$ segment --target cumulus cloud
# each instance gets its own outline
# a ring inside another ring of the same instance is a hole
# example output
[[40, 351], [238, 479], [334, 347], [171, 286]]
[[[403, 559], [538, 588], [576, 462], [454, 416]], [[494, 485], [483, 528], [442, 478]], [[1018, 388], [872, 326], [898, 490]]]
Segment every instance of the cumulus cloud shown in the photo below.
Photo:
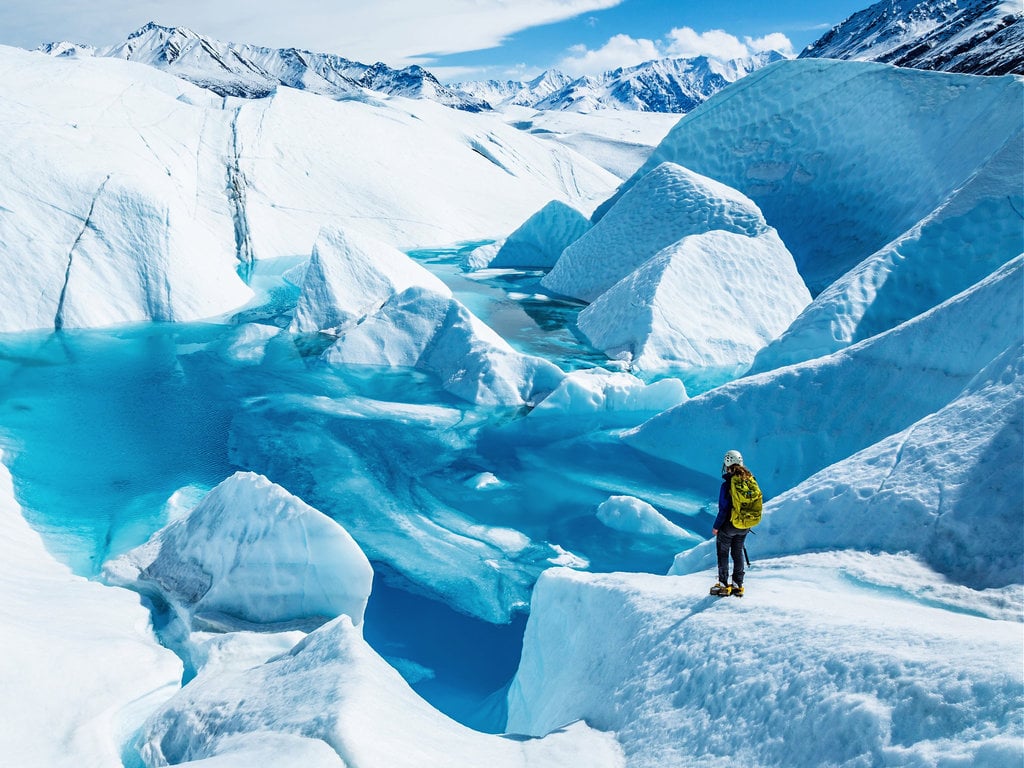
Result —
[[587, 74], [594, 74], [622, 67], [632, 66], [662, 56], [654, 41], [643, 39], [635, 39], [622, 33], [613, 37], [603, 46], [596, 50], [590, 50], [581, 45], [570, 48], [568, 55], [557, 64], [556, 68], [572, 76], [581, 76]]
[[600, 48], [592, 50], [580, 45], [570, 48], [565, 57], [554, 66], [572, 76], [593, 75], [620, 67], [628, 67], [657, 58], [672, 57], [688, 58], [705, 56], [723, 61], [744, 57], [773, 49], [787, 56], [795, 56], [791, 41], [782, 33], [776, 32], [757, 38], [745, 37], [742, 41], [737, 37], [722, 30], [710, 30], [700, 33], [689, 27], [671, 29], [664, 41], [653, 41], [645, 39], [636, 39], [624, 34], [616, 35]]

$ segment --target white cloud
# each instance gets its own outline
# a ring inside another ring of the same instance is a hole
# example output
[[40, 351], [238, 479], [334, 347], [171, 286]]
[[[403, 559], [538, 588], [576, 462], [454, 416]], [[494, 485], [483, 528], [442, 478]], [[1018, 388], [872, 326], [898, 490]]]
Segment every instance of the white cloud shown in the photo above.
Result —
[[787, 36], [779, 32], [775, 32], [756, 39], [748, 37], [745, 38], [746, 45], [752, 52], [756, 53], [774, 50], [788, 56], [796, 55], [792, 43]]
[[613, 37], [602, 47], [596, 50], [589, 50], [580, 45], [570, 48], [567, 56], [557, 63], [555, 68], [573, 76], [579, 76], [587, 74], [595, 74], [620, 67], [627, 67], [661, 57], [662, 53], [653, 41], [644, 39], [635, 39], [623, 33]]
[[395, 67], [423, 60], [423, 56], [477, 50], [498, 46], [508, 36], [531, 27], [557, 22], [618, 5], [622, 0], [430, 0], [374, 0], [292, 0], [286, 3], [275, 0], [180, 0], [172, 5], [160, 0], [107, 0], [84, 7], [74, 0], [5, 0], [0, 6], [0, 42], [32, 48], [44, 42], [65, 39], [100, 46], [118, 42], [148, 20], [170, 26], [184, 26], [217, 39], [282, 47], [296, 47], [334, 53], [363, 62], [383, 61]]
[[669, 41], [667, 48], [667, 55], [687, 58], [701, 56], [706, 56], [722, 60], [727, 60], [747, 56], [750, 52], [747, 46], [736, 37], [722, 30], [710, 30], [700, 34], [690, 27], [674, 28], [668, 34]]

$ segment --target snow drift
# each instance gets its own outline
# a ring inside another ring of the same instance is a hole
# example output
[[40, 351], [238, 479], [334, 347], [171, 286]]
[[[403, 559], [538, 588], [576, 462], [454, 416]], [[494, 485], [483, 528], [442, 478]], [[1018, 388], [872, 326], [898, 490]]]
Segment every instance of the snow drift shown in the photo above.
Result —
[[644, 164], [594, 216], [598, 219], [610, 213], [614, 204], [662, 163], [671, 161], [748, 194], [786, 244], [814, 295], [858, 263], [907, 231], [942, 204], [1005, 146], [1019, 140], [1024, 89], [1024, 81], [1011, 76], [983, 77], [913, 71], [880, 64], [813, 59], [777, 62], [745, 77], [682, 118]]
[[370, 593], [373, 573], [369, 563], [354, 540], [340, 525], [262, 476], [241, 471], [218, 484], [186, 518], [176, 520], [155, 533], [148, 542], [105, 564], [103, 574], [108, 581], [152, 596], [170, 606], [187, 630], [245, 628], [277, 629], [321, 623], [344, 613], [359, 625]]

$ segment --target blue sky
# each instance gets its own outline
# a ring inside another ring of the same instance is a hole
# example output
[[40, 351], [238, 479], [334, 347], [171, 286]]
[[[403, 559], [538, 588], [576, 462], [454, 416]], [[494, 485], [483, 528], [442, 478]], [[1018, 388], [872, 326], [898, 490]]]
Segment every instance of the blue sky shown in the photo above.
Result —
[[169, 26], [185, 26], [216, 39], [336, 53], [368, 64], [380, 60], [394, 67], [419, 62], [443, 79], [528, 78], [555, 66], [573, 74], [591, 74], [661, 56], [710, 54], [724, 57], [774, 46], [797, 52], [852, 13], [871, 4], [869, 0], [549, 0], [176, 0], [99, 0], [84, 5], [78, 0], [5, 0], [0, 7], [0, 43], [31, 48], [48, 41], [67, 40], [99, 46], [120, 42], [132, 31], [150, 20]]

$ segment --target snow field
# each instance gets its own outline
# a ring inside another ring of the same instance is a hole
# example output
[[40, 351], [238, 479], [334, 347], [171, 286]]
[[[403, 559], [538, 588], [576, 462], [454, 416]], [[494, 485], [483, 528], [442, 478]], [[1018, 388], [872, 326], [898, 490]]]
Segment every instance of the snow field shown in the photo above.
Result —
[[1019, 140], [1024, 84], [1018, 77], [982, 77], [913, 71], [874, 63], [802, 59], [779, 62], [754, 72], [680, 119], [642, 167], [594, 214], [599, 220], [631, 189], [662, 163], [673, 162], [733, 187], [752, 199], [786, 244], [813, 295], [818, 293], [841, 275], [924, 219], [1003, 147]]
[[[678, 577], [637, 574], [593, 574], [554, 569], [542, 575], [535, 590], [520, 669], [510, 691], [509, 730], [538, 735], [583, 717], [594, 728], [615, 732], [630, 767], [758, 765], [814, 766], [897, 765], [905, 766], [1014, 765], [1022, 759], [1021, 621], [969, 614], [980, 609], [970, 593], [962, 595], [961, 613], [917, 599], [912, 590], [940, 579], [923, 568], [908, 567], [904, 559], [847, 553], [758, 562], [748, 573], [745, 598], [709, 597], [712, 573]], [[894, 568], [902, 580], [894, 590], [889, 570]]]
[[39, 535], [30, 528], [16, 499], [10, 471], [0, 462], [0, 580], [5, 600], [0, 602], [1, 648], [4, 659], [4, 693], [0, 700], [0, 754], [7, 765], [79, 768], [83, 765], [121, 766], [122, 750], [131, 735], [154, 708], [170, 697], [179, 686], [182, 668], [180, 660], [156, 642], [147, 611], [134, 594], [124, 589], [108, 587], [74, 575], [47, 552]]

